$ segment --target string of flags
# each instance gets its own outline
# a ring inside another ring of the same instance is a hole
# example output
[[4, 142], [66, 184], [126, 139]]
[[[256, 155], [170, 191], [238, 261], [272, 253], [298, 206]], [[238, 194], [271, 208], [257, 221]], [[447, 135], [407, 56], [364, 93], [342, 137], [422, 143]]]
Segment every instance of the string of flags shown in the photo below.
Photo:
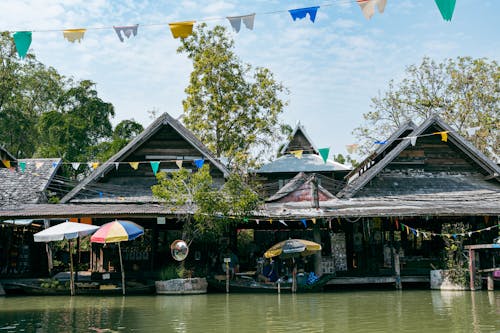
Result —
[[[168, 25], [174, 38], [186, 38], [192, 34], [194, 24], [198, 22], [204, 22], [210, 20], [223, 20], [227, 19], [235, 32], [239, 33], [242, 21], [248, 30], [253, 30], [256, 13], [252, 13], [246, 15], [215, 18], [168, 23]], [[139, 24], [133, 25], [92, 28], [62, 29], [64, 39], [71, 43], [80, 42], [84, 39], [85, 33], [89, 30], [100, 30], [109, 28], [114, 30], [120, 42], [124, 42], [125, 38], [129, 39], [132, 36], [136, 37], [138, 33]], [[262, 13], [257, 15], [270, 15], [285, 12], [289, 13], [293, 21], [304, 19], [308, 16], [311, 22], [314, 23], [316, 19], [317, 13], [321, 6], [326, 7], [330, 6], [342, 0], [337, 0], [332, 2], [324, 3], [320, 6], [315, 6]], [[31, 31], [13, 31], [14, 42], [18, 54], [21, 59], [24, 59], [31, 45], [33, 32], [45, 32], [62, 31], [60, 30], [33, 30]], [[387, 0], [346, 0], [349, 2], [353, 1], [358, 4], [364, 17], [369, 20], [375, 14], [375, 8], [377, 8], [379, 13], [383, 13], [387, 4]], [[451, 21], [455, 6], [457, 0], [435, 0], [437, 6], [442, 16], [445, 21]], [[162, 24], [141, 24], [142, 27], [164, 25]]]
[[[330, 150], [330, 148], [319, 148], [318, 151], [320, 155], [324, 162], [325, 163], [327, 162]], [[303, 155], [304, 150], [302, 149], [300, 150], [296, 150], [290, 151], [290, 154], [294, 155], [296, 158], [301, 159]]]
[[473, 234], [477, 234], [482, 232], [489, 231], [495, 228], [500, 228], [500, 224], [491, 226], [481, 229], [460, 233], [437, 233], [419, 229], [411, 227], [405, 224], [399, 223], [396, 219], [397, 226], [400, 225], [402, 231], [406, 231], [407, 234], [411, 233], [418, 237], [421, 235], [426, 239], [430, 236], [435, 236], [451, 238], [464, 237], [469, 236], [467, 237], [472, 237]]
[[[39, 169], [47, 163], [51, 163], [51, 167], [55, 168], [61, 165], [70, 165], [75, 171], [79, 169], [82, 165], [86, 165], [89, 168], [93, 170], [97, 169], [100, 165], [114, 165], [117, 171], [119, 168], [120, 164], [124, 165], [128, 164], [133, 170], [138, 170], [140, 164], [149, 164], [155, 176], [157, 174], [161, 162], [173, 162], [173, 160], [164, 160], [160, 161], [144, 161], [122, 162], [108, 162], [104, 163], [94, 162], [88, 162], [84, 163], [78, 162], [48, 162], [38, 161], [34, 162], [35, 169]], [[205, 159], [196, 159], [192, 161], [197, 168], [201, 169], [205, 163]], [[26, 170], [28, 161], [18, 161], [18, 167], [23, 174]], [[12, 164], [10, 160], [4, 160], [1, 160], [2, 164], [7, 168], [13, 170]], [[183, 163], [187, 160], [174, 160], [175, 163], [180, 170], [183, 166]]]

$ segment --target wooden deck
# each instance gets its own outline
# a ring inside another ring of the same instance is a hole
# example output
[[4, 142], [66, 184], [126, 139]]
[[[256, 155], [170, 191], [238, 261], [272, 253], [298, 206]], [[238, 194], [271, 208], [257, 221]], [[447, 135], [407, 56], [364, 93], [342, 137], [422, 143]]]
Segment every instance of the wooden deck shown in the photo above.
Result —
[[[387, 284], [394, 284], [397, 282], [397, 278], [394, 276], [381, 276], [379, 277], [335, 277], [330, 280], [326, 285], [353, 285], [351, 286], [360, 285], [364, 285]], [[425, 283], [430, 284], [430, 276], [400, 276], [401, 283]]]

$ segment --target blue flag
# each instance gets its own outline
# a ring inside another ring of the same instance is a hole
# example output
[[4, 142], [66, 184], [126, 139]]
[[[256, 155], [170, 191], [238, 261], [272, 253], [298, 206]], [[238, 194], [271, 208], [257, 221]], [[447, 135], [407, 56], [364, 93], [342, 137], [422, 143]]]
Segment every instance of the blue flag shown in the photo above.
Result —
[[306, 219], [301, 219], [301, 221], [305, 228], [307, 228], [307, 224]]
[[197, 168], [200, 169], [202, 168], [204, 164], [204, 160], [202, 159], [196, 159], [198, 160], [194, 160], [194, 162]]
[[314, 23], [316, 16], [317, 11], [320, 7], [321, 6], [317, 6], [313, 7], [310, 7], [297, 9], [293, 9], [289, 10], [290, 14], [294, 21], [297, 19], [301, 19], [305, 18], [307, 14], [309, 14], [310, 20]]

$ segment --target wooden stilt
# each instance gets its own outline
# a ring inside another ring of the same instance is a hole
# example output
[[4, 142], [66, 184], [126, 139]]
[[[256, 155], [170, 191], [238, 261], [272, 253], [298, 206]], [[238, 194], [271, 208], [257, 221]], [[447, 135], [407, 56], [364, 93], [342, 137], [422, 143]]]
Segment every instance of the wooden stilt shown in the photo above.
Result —
[[489, 272], [487, 276], [487, 290], [490, 291], [494, 291], [494, 285], [493, 272]]
[[121, 271], [122, 283], [122, 294], [124, 295], [126, 294], [125, 279], [125, 274], [123, 264], [121, 249], [120, 242], [118, 242], [119, 255]]
[[400, 262], [399, 251], [396, 251], [395, 247], [394, 249], [393, 247], [394, 259], [394, 263], [395, 281], [395, 285], [396, 289], [401, 290], [402, 288], [401, 277], [400, 266]]
[[69, 239], [69, 247], [70, 265], [70, 292], [71, 296], [74, 296], [75, 294], [74, 274], [73, 269], [73, 262], [72, 245], [72, 241], [73, 240]]
[[475, 256], [474, 251], [473, 249], [469, 249], [469, 266], [470, 286], [470, 290], [475, 290], [475, 276], [476, 272], [475, 265]]

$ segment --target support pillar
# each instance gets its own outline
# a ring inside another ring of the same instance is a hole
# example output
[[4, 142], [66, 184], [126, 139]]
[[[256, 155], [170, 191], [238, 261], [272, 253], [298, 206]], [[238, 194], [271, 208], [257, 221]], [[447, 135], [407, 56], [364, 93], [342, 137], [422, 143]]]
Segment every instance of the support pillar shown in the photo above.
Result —
[[392, 248], [394, 260], [394, 265], [395, 281], [395, 285], [396, 289], [400, 290], [402, 289], [401, 276], [400, 262], [399, 251], [395, 251], [397, 250], [394, 248]]
[[475, 290], [475, 284], [474, 286], [476, 270], [475, 265], [475, 253], [473, 249], [469, 249], [469, 271], [470, 281], [469, 279], [470, 286], [470, 290]]
[[[321, 265], [322, 258], [321, 251], [319, 251], [314, 254], [314, 271], [317, 276], [321, 276], [322, 272]], [[319, 224], [319, 220], [317, 223], [313, 225], [313, 239], [315, 243], [321, 244], [321, 232]]]
[[493, 274], [491, 271], [487, 276], [487, 290], [490, 291], [494, 291], [494, 283]]

